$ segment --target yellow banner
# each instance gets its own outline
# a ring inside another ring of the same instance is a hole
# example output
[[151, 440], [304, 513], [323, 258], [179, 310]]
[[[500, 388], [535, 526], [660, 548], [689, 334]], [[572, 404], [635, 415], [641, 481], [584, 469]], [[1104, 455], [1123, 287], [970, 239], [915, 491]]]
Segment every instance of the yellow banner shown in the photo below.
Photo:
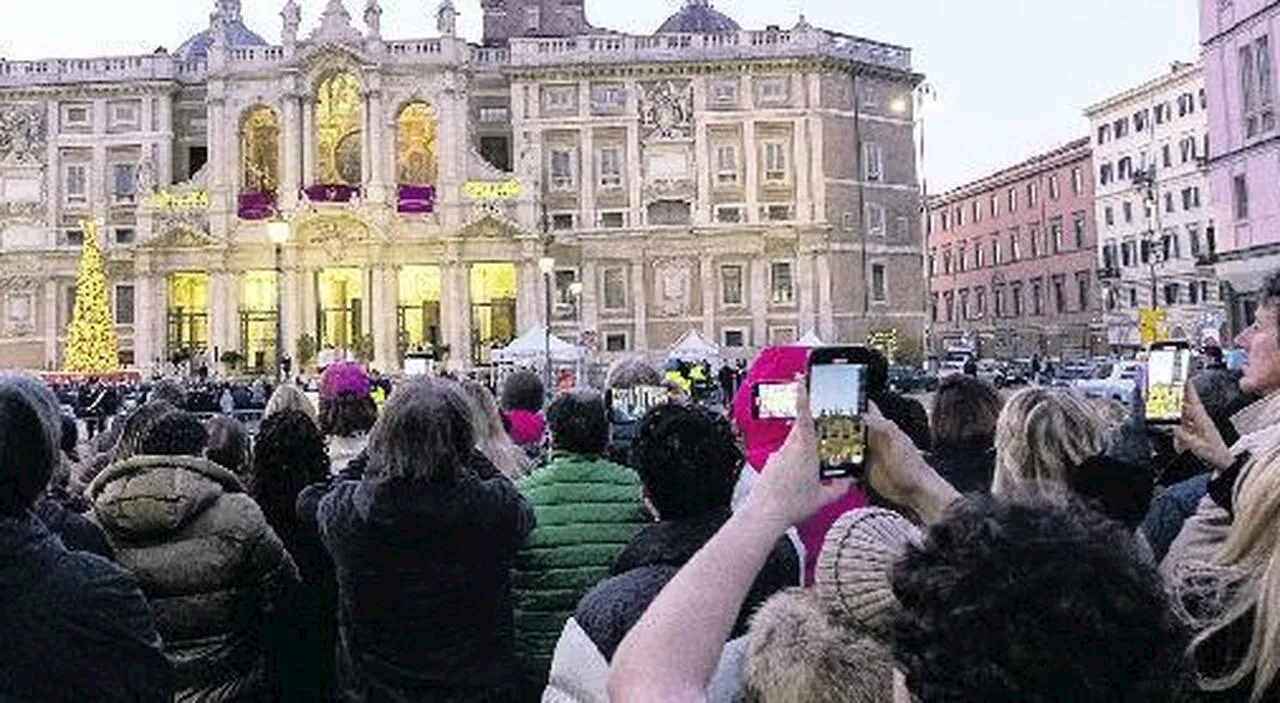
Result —
[[1140, 341], [1143, 346], [1149, 346], [1158, 342], [1167, 341], [1167, 333], [1163, 324], [1167, 318], [1167, 313], [1164, 309], [1152, 308], [1144, 308], [1139, 311], [1139, 323]]
[[185, 209], [201, 209], [209, 207], [209, 195], [203, 191], [195, 191], [187, 193], [173, 193], [166, 191], [158, 191], [153, 197], [153, 204], [156, 209], [168, 209], [172, 210]]
[[502, 182], [471, 181], [462, 185], [462, 192], [464, 196], [473, 200], [505, 200], [517, 198], [522, 193], [522, 184], [517, 180], [513, 179]]

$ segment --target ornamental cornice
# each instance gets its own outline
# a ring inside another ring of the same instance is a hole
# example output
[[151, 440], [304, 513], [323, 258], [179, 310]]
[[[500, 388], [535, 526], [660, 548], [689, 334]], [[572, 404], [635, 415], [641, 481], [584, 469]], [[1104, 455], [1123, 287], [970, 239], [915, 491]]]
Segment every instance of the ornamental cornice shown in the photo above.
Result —
[[0, 87], [0, 98], [9, 99], [82, 99], [105, 98], [126, 95], [132, 97], [144, 96], [148, 97], [173, 95], [182, 88], [177, 82], [167, 81], [160, 82], [146, 81], [127, 83], [93, 83]]
[[507, 67], [503, 72], [513, 81], [530, 81], [569, 80], [598, 77], [617, 78], [640, 78], [717, 75], [767, 74], [784, 72], [797, 73], [830, 72], [853, 73], [915, 84], [924, 80], [923, 74], [901, 71], [850, 60], [828, 57], [800, 57], [717, 60], [682, 62], [661, 62], [622, 64], [583, 64], [537, 67]]

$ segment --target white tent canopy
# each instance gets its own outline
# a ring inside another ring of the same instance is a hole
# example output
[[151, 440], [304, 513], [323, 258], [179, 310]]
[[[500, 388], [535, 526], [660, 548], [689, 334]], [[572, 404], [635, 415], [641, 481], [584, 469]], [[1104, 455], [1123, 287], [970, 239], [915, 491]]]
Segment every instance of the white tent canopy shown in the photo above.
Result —
[[810, 329], [798, 342], [798, 346], [809, 348], [814, 348], [826, 346], [826, 343], [817, 335], [816, 331]]
[[[529, 330], [505, 348], [493, 351], [493, 361], [500, 363], [541, 362], [547, 353], [546, 327], [539, 325]], [[580, 361], [582, 357], [581, 349], [553, 335], [550, 338], [550, 355], [553, 363], [568, 363]]]
[[719, 358], [719, 349], [705, 339], [698, 330], [690, 330], [668, 351], [668, 358], [689, 362], [695, 362]]

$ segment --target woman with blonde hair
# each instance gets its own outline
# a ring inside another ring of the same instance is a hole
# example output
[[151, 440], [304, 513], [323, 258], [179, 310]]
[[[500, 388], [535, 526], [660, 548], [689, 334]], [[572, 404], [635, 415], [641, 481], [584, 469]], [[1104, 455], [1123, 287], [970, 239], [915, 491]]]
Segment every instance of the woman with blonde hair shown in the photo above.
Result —
[[996, 426], [996, 466], [992, 492], [997, 496], [1009, 495], [1027, 489], [1063, 490], [1089, 502], [1101, 513], [1135, 530], [1139, 527], [1149, 507], [1154, 486], [1150, 468], [1139, 459], [1136, 464], [1119, 446], [1110, 447], [1118, 429], [1111, 417], [1080, 395], [1065, 389], [1029, 388], [1016, 393], [1005, 405]]
[[318, 414], [315, 406], [302, 390], [292, 383], [285, 383], [276, 388], [266, 405], [263, 415], [264, 420], [285, 410], [297, 410], [307, 415], [313, 422], [317, 421]]
[[1200, 690], [1217, 694], [1212, 700], [1251, 702], [1280, 700], [1280, 534], [1275, 517], [1280, 514], [1280, 445], [1274, 445], [1249, 463], [1236, 484], [1233, 497], [1234, 517], [1224, 545], [1206, 564], [1186, 560], [1170, 576], [1176, 609], [1196, 634], [1189, 648]]
[[503, 425], [502, 418], [493, 394], [483, 385], [475, 381], [467, 380], [460, 383], [471, 409], [471, 420], [477, 449], [487, 458], [507, 477], [515, 480], [528, 473], [532, 463], [526, 454], [511, 439]]

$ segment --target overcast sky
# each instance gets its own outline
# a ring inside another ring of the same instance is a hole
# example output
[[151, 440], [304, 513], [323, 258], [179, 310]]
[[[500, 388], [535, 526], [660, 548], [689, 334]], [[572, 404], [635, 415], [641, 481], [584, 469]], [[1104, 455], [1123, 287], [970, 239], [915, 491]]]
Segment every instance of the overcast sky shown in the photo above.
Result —
[[[927, 120], [927, 168], [932, 192], [961, 183], [1088, 132], [1082, 111], [1087, 105], [1165, 72], [1172, 61], [1198, 58], [1197, 0], [726, 0], [716, 0], [715, 6], [749, 28], [793, 24], [802, 10], [815, 25], [914, 48], [915, 69], [926, 74], [941, 98], [941, 108]], [[173, 50], [186, 37], [206, 27], [214, 0], [0, 0], [0, 56], [10, 59], [93, 56], [149, 52], [161, 45]], [[651, 33], [685, 0], [587, 0], [588, 19], [598, 25], [635, 33]], [[435, 36], [434, 0], [382, 0], [384, 35], [390, 38]], [[243, 0], [246, 22], [271, 42], [279, 42], [281, 0]], [[465, 35], [478, 38], [480, 25], [479, 0], [456, 0]], [[305, 32], [313, 25], [326, 0], [301, 0]], [[364, 0], [346, 0], [356, 21], [363, 12]]]

